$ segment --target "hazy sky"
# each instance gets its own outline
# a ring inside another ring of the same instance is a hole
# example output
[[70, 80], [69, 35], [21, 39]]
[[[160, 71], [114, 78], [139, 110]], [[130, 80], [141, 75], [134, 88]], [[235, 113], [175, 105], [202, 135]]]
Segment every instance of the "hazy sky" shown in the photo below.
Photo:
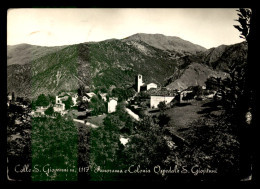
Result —
[[129, 9], [124, 8], [122, 9], [9, 9], [7, 13], [7, 45], [13, 45], [23, 43], [45, 46], [56, 46], [80, 43], [90, 41], [100, 41], [113, 38], [120, 39], [127, 37], [136, 33], [146, 33], [153, 34], [158, 33], [170, 36], [176, 36], [207, 48], [215, 47], [224, 44], [228, 45], [243, 41], [239, 36], [239, 31], [232, 26], [239, 23], [233, 20], [238, 19], [236, 9], [156, 9], [139, 9], [135, 8]]

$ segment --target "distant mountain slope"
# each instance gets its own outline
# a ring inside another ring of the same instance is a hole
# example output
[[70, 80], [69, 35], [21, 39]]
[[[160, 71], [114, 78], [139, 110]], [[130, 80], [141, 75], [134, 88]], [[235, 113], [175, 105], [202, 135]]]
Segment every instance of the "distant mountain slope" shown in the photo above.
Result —
[[198, 57], [202, 60], [201, 61], [208, 65], [214, 69], [225, 71], [227, 71], [229, 65], [234, 64], [232, 63], [240, 64], [247, 61], [247, 59], [248, 47], [246, 42], [241, 42], [243, 43], [239, 43], [232, 45], [226, 46], [228, 45], [222, 45], [218, 47], [209, 49], [208, 51], [203, 52], [199, 53]]
[[[136, 74], [142, 74], [145, 83], [153, 82], [161, 86], [166, 86], [169, 88], [184, 88], [189, 86], [198, 84], [202, 85], [206, 78], [212, 75], [223, 74], [228, 64], [235, 61], [244, 61], [247, 51], [247, 46], [243, 43], [230, 46], [224, 46], [219, 48], [210, 49], [206, 51], [202, 48], [198, 53], [194, 45], [183, 50], [185, 46], [176, 45], [171, 49], [170, 45], [172, 41], [167, 36], [158, 44], [158, 34], [154, 35], [138, 34], [122, 40], [113, 39], [97, 42], [84, 43], [59, 47], [37, 47], [26, 44], [9, 47], [9, 60], [14, 59], [7, 65], [7, 91], [16, 93], [20, 96], [25, 96], [31, 98], [37, 97], [41, 93], [54, 95], [62, 91], [74, 91], [78, 89], [80, 85], [88, 86], [93, 90], [100, 87], [108, 88], [113, 85], [117, 87], [127, 88], [133, 86]], [[137, 36], [141, 37], [146, 36], [141, 40], [136, 40]], [[31, 57], [31, 49], [36, 56]], [[186, 45], [190, 44], [187, 41]], [[162, 45], [161, 47], [155, 47]]]
[[21, 44], [17, 45], [7, 46], [7, 65], [18, 64], [22, 65], [34, 60], [38, 58], [53, 52], [55, 52], [61, 49], [66, 47], [67, 46], [48, 47], [39, 46], [26, 44]]
[[166, 88], [171, 89], [183, 90], [189, 87], [190, 86], [195, 86], [199, 85], [201, 86], [205, 86], [205, 81], [210, 77], [219, 77], [224, 78], [228, 75], [224, 72], [220, 71], [216, 71], [209, 67], [202, 64], [197, 63], [193, 63], [189, 65], [189, 66], [182, 70], [182, 71], [179, 75], [176, 80], [173, 81], [173, 82], [166, 86]]
[[160, 34], [149, 34], [139, 33], [134, 35], [132, 35], [122, 40], [125, 41], [141, 41], [146, 43], [152, 46], [162, 50], [167, 50], [171, 51], [184, 52], [194, 54], [201, 51], [205, 51], [207, 49], [203, 47], [192, 43], [188, 41], [182, 39], [178, 37], [171, 36], [167, 36]]
[[223, 54], [228, 47], [227, 45], [222, 45], [215, 48], [211, 48], [208, 50], [200, 54], [203, 56], [202, 60], [209, 65], [212, 66], [211, 64], [217, 61]]
[[21, 96], [30, 97], [31, 93], [31, 68], [30, 64], [20, 65], [16, 64], [12, 64], [14, 65], [7, 66], [7, 92], [12, 93], [10, 92], [15, 92], [16, 96], [18, 94], [22, 94], [18, 96]]
[[138, 43], [125, 42], [118, 40], [107, 40], [102, 42], [90, 43], [84, 43], [75, 45], [71, 45], [52, 53], [47, 54], [29, 63], [22, 65], [9, 65], [7, 69], [8, 75], [8, 91], [15, 91], [21, 96], [26, 96], [35, 97], [41, 93], [48, 94], [56, 94], [60, 91], [64, 90], [69, 91], [78, 89], [79, 85], [85, 85], [89, 86], [93, 89], [97, 87], [104, 87], [108, 88], [112, 85], [119, 87], [129, 87], [133, 85], [137, 74], [143, 74], [145, 82], [154, 82], [162, 86], [166, 75], [169, 76], [175, 71], [175, 61], [171, 54], [142, 42]]
[[209, 50], [194, 55], [182, 57], [176, 60], [177, 62], [177, 66], [175, 71], [172, 76], [166, 79], [166, 87], [170, 89], [175, 89], [182, 90], [190, 86], [201, 85], [205, 85], [205, 81], [211, 76], [223, 78], [229, 76], [229, 70], [231, 65], [241, 65], [246, 63], [247, 59], [247, 44], [244, 42], [236, 44], [227, 46], [228, 45], [222, 45], [218, 47], [209, 49]]
[[[20, 96], [33, 97], [37, 96], [42, 93], [47, 94], [52, 94], [55, 90], [55, 89], [59, 90], [66, 89], [68, 84], [72, 85], [76, 83], [72, 76], [76, 73], [73, 59], [75, 59], [75, 56], [73, 52], [73, 46], [71, 49], [65, 48], [59, 51], [52, 53], [46, 55], [23, 65], [19, 64], [15, 64], [7, 66], [7, 88], [8, 92], [13, 91]], [[69, 82], [62, 83], [67, 80]], [[60, 74], [64, 72], [66, 74]]]

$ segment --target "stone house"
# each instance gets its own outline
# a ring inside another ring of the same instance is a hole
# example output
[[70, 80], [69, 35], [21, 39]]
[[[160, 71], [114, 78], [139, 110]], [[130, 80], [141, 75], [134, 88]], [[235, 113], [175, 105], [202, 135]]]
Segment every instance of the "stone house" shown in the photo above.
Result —
[[107, 97], [107, 93], [100, 93], [101, 98], [106, 102], [107, 100], [106, 95]]
[[146, 90], [148, 90], [152, 88], [157, 88], [157, 84], [153, 83], [150, 83], [146, 85]]
[[77, 105], [78, 94], [75, 94], [72, 96], [73, 106], [75, 106]]
[[37, 106], [35, 111], [32, 111], [31, 115], [35, 117], [38, 117], [46, 115], [45, 114], [45, 112], [49, 106], [44, 107], [46, 106]]
[[193, 98], [194, 97], [190, 98], [188, 97], [192, 95], [191, 94], [194, 92], [192, 90], [186, 89], [180, 92], [180, 97], [179, 102], [182, 103], [191, 101]]
[[87, 101], [90, 102], [91, 98], [96, 95], [95, 93], [91, 92], [87, 93], [84, 93], [86, 94], [82, 97], [82, 101], [85, 102]]
[[57, 112], [63, 114], [65, 110], [65, 105], [62, 101], [62, 100], [63, 99], [58, 96], [56, 96], [56, 102], [53, 108], [54, 112]]
[[155, 95], [151, 95], [150, 98], [150, 108], [158, 108], [158, 104], [161, 102], [165, 102], [167, 106], [169, 104], [170, 104], [175, 97], [176, 96], [163, 96]]
[[108, 103], [108, 113], [111, 113], [116, 111], [117, 101], [118, 103], [118, 98], [112, 97], [110, 97]]

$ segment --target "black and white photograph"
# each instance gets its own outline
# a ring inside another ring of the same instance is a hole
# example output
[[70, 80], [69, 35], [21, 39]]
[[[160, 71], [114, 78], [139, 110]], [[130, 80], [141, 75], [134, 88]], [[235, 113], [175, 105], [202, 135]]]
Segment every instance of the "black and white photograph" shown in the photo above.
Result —
[[254, 59], [253, 43], [255, 34], [256, 10], [251, 8], [9, 8], [7, 12], [7, 95], [6, 99], [7, 128], [6, 182], [47, 182], [64, 181], [81, 182], [102, 181], [113, 181], [212, 182], [226, 181], [247, 183], [255, 180], [256, 102], [256, 89], [257, 84], [254, 72], [257, 63]]

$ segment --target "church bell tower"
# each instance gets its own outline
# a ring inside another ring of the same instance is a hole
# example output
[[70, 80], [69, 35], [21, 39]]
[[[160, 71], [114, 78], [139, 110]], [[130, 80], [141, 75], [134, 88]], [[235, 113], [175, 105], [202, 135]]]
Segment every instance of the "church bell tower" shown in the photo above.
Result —
[[140, 91], [141, 86], [144, 84], [142, 79], [142, 75], [138, 74], [136, 80], [136, 85], [138, 94]]

